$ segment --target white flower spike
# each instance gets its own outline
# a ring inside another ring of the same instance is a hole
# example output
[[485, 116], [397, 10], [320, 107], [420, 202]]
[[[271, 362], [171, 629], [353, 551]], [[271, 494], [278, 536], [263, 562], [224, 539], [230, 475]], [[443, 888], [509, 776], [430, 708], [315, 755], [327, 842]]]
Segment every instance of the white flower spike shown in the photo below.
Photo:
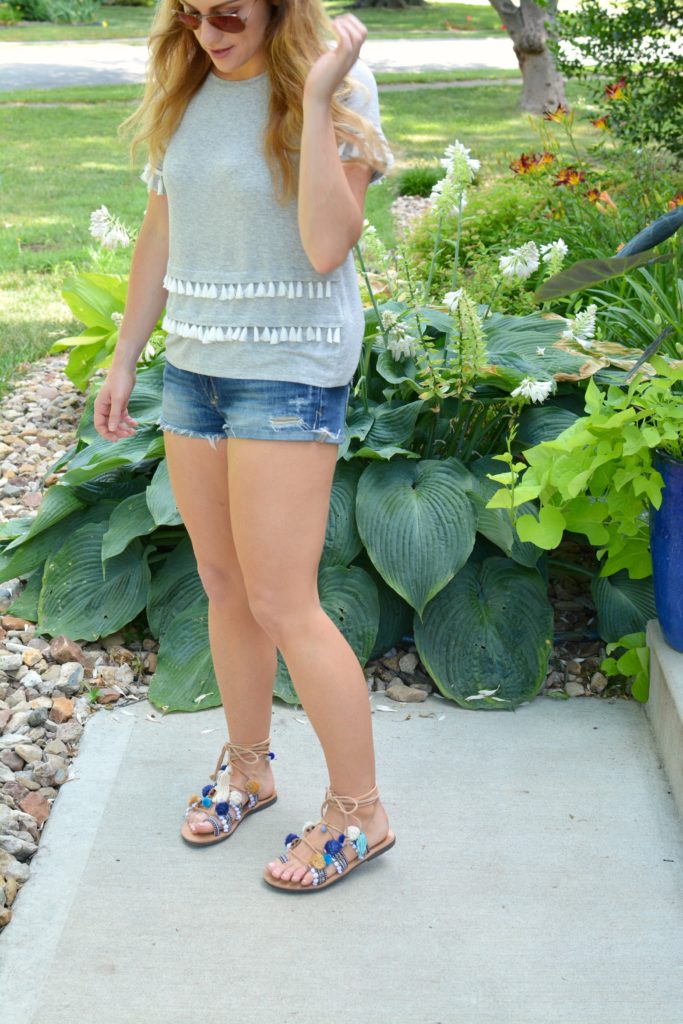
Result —
[[517, 248], [510, 248], [508, 255], [500, 257], [499, 268], [504, 276], [512, 279], [517, 278], [525, 281], [539, 266], [539, 252], [535, 242], [530, 241]]
[[535, 381], [530, 378], [524, 378], [519, 386], [511, 392], [511, 397], [516, 398], [516, 397], [528, 399], [533, 403], [543, 403], [554, 390], [554, 385], [552, 381]]

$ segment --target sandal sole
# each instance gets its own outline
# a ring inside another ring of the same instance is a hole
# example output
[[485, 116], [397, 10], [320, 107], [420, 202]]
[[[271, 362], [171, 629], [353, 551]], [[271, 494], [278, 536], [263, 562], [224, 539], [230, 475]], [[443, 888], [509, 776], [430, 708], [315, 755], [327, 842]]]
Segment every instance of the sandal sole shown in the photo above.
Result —
[[283, 882], [277, 879], [266, 869], [263, 875], [263, 880], [270, 886], [284, 892], [297, 893], [317, 892], [328, 887], [345, 878], [357, 867], [370, 861], [391, 849], [396, 843], [396, 835], [390, 830], [382, 843], [378, 846], [367, 856], [362, 859], [357, 858], [349, 864], [348, 868], [340, 875], [336, 872], [323, 883], [317, 886], [311, 885], [303, 886], [298, 882]]
[[273, 794], [272, 796], [262, 802], [260, 802], [252, 808], [244, 810], [241, 818], [229, 832], [223, 833], [218, 836], [212, 833], [193, 833], [185, 821], [181, 827], [180, 836], [188, 845], [195, 846], [211, 846], [221, 842], [233, 836], [246, 817], [272, 806], [277, 800], [277, 794]]

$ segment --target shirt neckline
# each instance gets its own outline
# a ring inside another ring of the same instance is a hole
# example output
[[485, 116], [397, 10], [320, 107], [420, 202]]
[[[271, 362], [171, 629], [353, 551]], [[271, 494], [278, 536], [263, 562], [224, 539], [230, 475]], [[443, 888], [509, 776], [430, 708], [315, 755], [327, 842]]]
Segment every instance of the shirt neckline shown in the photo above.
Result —
[[210, 69], [208, 77], [222, 85], [231, 86], [244, 86], [261, 81], [268, 77], [268, 71], [265, 70], [257, 75], [244, 79], [238, 80], [223, 78]]

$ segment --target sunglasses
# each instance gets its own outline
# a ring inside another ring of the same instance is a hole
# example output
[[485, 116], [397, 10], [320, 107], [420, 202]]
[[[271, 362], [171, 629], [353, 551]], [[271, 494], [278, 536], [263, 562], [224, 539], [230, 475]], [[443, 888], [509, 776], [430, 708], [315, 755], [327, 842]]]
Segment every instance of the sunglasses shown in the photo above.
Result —
[[182, 25], [192, 30], [200, 29], [202, 20], [207, 20], [209, 24], [223, 32], [232, 33], [238, 33], [245, 30], [247, 18], [255, 6], [256, 0], [252, 5], [247, 15], [243, 17], [237, 14], [214, 14], [204, 15], [194, 12], [189, 12], [179, 9], [175, 10], [175, 16]]

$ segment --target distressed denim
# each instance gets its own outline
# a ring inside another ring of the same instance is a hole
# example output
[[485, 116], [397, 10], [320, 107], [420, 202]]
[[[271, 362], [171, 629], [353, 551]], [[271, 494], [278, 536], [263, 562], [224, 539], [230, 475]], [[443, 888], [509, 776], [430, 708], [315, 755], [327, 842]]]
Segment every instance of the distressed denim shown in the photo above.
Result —
[[162, 407], [158, 424], [162, 430], [189, 437], [204, 438], [215, 448], [216, 441], [225, 437], [276, 440], [315, 441], [340, 445], [345, 441], [345, 421], [351, 382], [337, 387], [325, 387], [288, 381], [228, 378], [193, 372], [176, 367], [167, 360], [164, 365]]

